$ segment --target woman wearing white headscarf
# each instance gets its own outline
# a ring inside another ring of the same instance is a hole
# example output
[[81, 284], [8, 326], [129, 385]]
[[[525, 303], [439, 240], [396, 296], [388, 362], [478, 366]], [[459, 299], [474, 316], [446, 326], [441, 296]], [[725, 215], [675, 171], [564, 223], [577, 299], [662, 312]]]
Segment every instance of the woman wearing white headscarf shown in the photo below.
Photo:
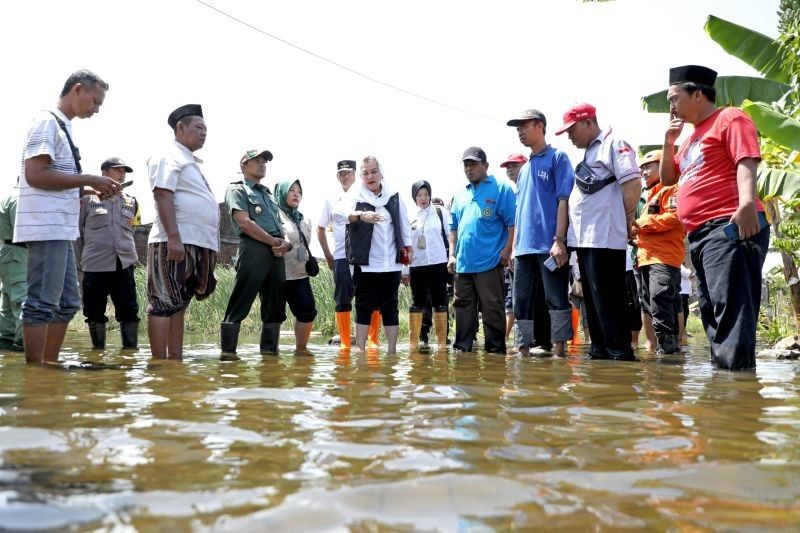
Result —
[[363, 159], [361, 167], [361, 183], [351, 188], [345, 246], [347, 259], [355, 268], [356, 343], [359, 349], [364, 350], [372, 312], [380, 309], [387, 339], [388, 353], [395, 353], [399, 322], [398, 303], [398, 292], [403, 264], [409, 263], [411, 251], [411, 231], [406, 207], [399, 195], [390, 188], [385, 180], [378, 160], [371, 155]]

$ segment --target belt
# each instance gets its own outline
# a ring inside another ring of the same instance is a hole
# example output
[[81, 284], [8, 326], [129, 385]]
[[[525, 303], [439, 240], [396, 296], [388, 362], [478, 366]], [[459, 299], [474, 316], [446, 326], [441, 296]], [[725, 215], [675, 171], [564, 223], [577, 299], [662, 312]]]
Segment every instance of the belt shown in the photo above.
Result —
[[16, 243], [11, 240], [9, 240], [3, 239], [2, 243], [6, 245], [10, 245], [26, 248], [26, 244], [24, 243]]

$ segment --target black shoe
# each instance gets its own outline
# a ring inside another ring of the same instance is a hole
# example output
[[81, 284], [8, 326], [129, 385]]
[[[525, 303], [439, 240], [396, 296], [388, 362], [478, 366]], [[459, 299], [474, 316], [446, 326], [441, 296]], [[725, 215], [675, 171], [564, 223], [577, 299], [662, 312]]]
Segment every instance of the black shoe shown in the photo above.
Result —
[[260, 354], [277, 354], [278, 352], [279, 339], [280, 335], [280, 323], [263, 323], [262, 328], [260, 342]]
[[139, 322], [124, 322], [120, 324], [120, 331], [122, 346], [123, 348], [132, 349], [138, 348], [138, 332]]
[[220, 325], [220, 331], [221, 360], [229, 361], [232, 360], [240, 360], [236, 353], [240, 328], [241, 323], [227, 322], [222, 322]]
[[106, 324], [97, 322], [89, 322], [88, 325], [91, 341], [94, 348], [99, 349], [104, 349], [106, 340]]
[[0, 350], [5, 350], [19, 352], [24, 351], [22, 343], [18, 344], [10, 340], [6, 339], [0, 339]]

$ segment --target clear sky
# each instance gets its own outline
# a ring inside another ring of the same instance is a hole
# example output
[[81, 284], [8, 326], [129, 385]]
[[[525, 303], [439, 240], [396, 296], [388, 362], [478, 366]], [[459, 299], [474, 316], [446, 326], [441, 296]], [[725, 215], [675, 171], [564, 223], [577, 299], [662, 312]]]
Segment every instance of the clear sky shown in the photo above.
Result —
[[386, 176], [410, 200], [410, 184], [422, 177], [431, 181], [434, 195], [447, 198], [466, 183], [460, 160], [464, 148], [475, 144], [486, 149], [494, 175], [504, 175], [499, 165], [510, 152], [525, 151], [505, 122], [530, 106], [542, 110], [548, 118], [548, 141], [568, 152], [575, 163], [579, 155], [566, 138], [552, 135], [571, 104], [585, 100], [596, 105], [601, 126], [611, 126], [633, 144], [660, 144], [668, 117], [644, 113], [639, 97], [666, 88], [669, 67], [689, 63], [705, 64], [723, 75], [756, 75], [754, 71], [723, 51], [702, 30], [706, 15], [712, 14], [777, 37], [777, 0], [622, 0], [589, 5], [575, 0], [476, 1], [320, 1], [205, 0], [260, 29], [377, 79], [489, 118], [456, 111], [380, 86], [267, 37], [225, 17], [194, 0], [100, 1], [29, 0], [4, 4], [0, 35], [6, 108], [0, 154], [3, 184], [11, 188], [19, 171], [22, 142], [33, 112], [54, 106], [67, 75], [81, 67], [94, 70], [111, 84], [104, 106], [95, 118], [74, 121], [75, 141], [81, 150], [85, 172], [97, 172], [105, 157], [120, 156], [134, 168], [132, 193], [142, 202], [144, 221], [152, 220], [154, 210], [146, 173], [146, 159], [170, 142], [173, 135], [165, 120], [172, 109], [186, 103], [202, 103], [209, 132], [205, 148], [197, 153], [218, 200], [222, 201], [227, 183], [237, 179], [239, 156], [248, 148], [268, 148], [276, 158], [268, 166], [267, 185], [286, 177], [301, 178], [305, 194], [302, 210], [315, 219], [323, 200], [334, 193], [336, 161], [374, 155], [381, 160]]

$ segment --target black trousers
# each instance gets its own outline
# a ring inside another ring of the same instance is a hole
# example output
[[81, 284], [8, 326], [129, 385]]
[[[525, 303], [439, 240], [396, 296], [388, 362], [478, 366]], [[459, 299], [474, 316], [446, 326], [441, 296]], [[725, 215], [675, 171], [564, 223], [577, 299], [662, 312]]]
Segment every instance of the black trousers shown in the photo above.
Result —
[[423, 311], [429, 298], [434, 310], [440, 312], [447, 311], [448, 304], [447, 287], [447, 281], [448, 275], [446, 263], [436, 264], [410, 268], [410, 285], [412, 293], [412, 311]]
[[641, 266], [642, 286], [642, 311], [651, 316], [655, 333], [659, 334], [678, 335], [678, 329], [676, 308], [680, 301], [679, 295], [680, 285], [680, 269], [666, 264], [653, 264]]
[[117, 258], [117, 270], [109, 272], [84, 272], [82, 281], [83, 313], [87, 322], [107, 323], [108, 319], [105, 315], [109, 295], [114, 305], [116, 320], [121, 323], [128, 322], [139, 322], [138, 313], [139, 309], [137, 299], [133, 265], [123, 269]]
[[505, 334], [505, 319], [503, 270], [501, 266], [488, 271], [474, 274], [455, 274], [455, 295], [454, 305], [456, 324], [455, 340], [452, 347], [464, 351], [472, 351], [478, 322], [478, 310], [480, 309], [484, 327], [485, 347], [486, 352], [493, 353], [506, 353]]
[[698, 297], [702, 321], [710, 343], [712, 361], [721, 368], [732, 370], [746, 370], [755, 368], [756, 331], [761, 295], [762, 268], [768, 249], [770, 231], [768, 226], [749, 239], [729, 241], [722, 228], [728, 223], [728, 219], [717, 219], [708, 222], [689, 235], [691, 257], [698, 281]]
[[591, 339], [589, 355], [596, 358], [604, 358], [633, 360], [633, 351], [631, 345], [631, 331], [626, 316], [625, 294], [626, 288], [625, 250], [617, 250], [605, 248], [576, 248], [584, 296], [584, 301]]

